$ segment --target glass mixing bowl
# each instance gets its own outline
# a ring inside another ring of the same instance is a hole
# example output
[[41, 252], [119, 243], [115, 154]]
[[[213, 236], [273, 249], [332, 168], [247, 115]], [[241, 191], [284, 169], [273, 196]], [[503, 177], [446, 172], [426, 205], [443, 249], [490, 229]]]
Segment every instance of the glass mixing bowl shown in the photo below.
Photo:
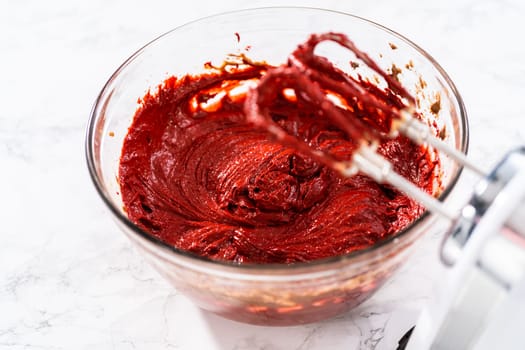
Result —
[[[195, 21], [177, 28], [157, 38], [132, 55], [111, 77], [96, 100], [87, 129], [86, 148], [88, 167], [96, 189], [123, 231], [161, 274], [180, 291], [184, 293], [202, 308], [237, 321], [265, 325], [290, 325], [308, 323], [335, 316], [351, 309], [371, 296], [405, 261], [413, 243], [424, 234], [447, 228], [436, 224], [438, 217], [428, 212], [396, 235], [369, 248], [346, 255], [305, 263], [290, 265], [236, 265], [226, 262], [208, 260], [167, 245], [137, 227], [129, 221], [123, 208], [117, 176], [122, 143], [138, 106], [137, 100], [149, 90], [153, 90], [168, 77], [202, 72], [204, 62], [221, 63], [229, 53], [248, 52], [250, 58], [276, 64], [285, 62], [287, 55], [310, 34], [333, 31], [345, 33], [384, 68], [397, 75], [398, 79], [417, 97], [419, 110], [445, 141], [463, 152], [467, 149], [468, 134], [467, 119], [463, 103], [451, 80], [439, 65], [424, 51], [402, 36], [382, 26], [355, 16], [325, 10], [306, 8], [263, 8], [222, 14]], [[453, 188], [462, 169], [442, 154], [441, 161], [443, 186], [434, 190], [444, 201]], [[318, 48], [341, 67], [349, 66], [349, 53], [329, 45]], [[371, 74], [363, 67], [357, 71], [364, 76]], [[434, 108], [439, 99], [439, 111]]]

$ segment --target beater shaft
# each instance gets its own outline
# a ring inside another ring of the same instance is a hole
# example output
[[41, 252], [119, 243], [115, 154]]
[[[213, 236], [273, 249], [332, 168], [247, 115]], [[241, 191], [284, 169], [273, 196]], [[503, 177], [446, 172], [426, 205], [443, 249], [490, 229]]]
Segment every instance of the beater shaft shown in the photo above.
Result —
[[362, 146], [353, 156], [352, 161], [348, 163], [341, 163], [335, 168], [341, 172], [343, 176], [351, 176], [360, 171], [370, 177], [375, 181], [379, 183], [387, 183], [398, 189], [425, 206], [427, 210], [438, 214], [450, 220], [454, 220], [457, 216], [456, 212], [451, 210], [441, 202], [394, 171], [391, 163], [368, 146]]

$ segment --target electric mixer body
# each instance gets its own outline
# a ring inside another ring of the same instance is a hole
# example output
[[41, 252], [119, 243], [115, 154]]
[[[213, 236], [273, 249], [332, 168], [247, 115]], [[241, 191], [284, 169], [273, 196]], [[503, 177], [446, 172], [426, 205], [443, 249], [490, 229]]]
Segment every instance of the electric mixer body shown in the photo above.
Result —
[[[361, 51], [345, 35], [334, 33], [311, 35], [309, 40], [290, 55], [287, 64], [268, 71], [255, 87], [250, 88], [245, 104], [245, 113], [249, 122], [267, 132], [280, 142], [339, 172], [345, 178], [361, 172], [377, 182], [391, 185], [425, 206], [428, 210], [440, 215], [452, 222], [452, 228], [447, 234], [440, 248], [441, 261], [449, 268], [437, 291], [417, 322], [414, 331], [402, 339], [401, 349], [422, 350], [428, 349], [443, 350], [467, 349], [480, 344], [480, 339], [487, 335], [492, 320], [497, 317], [499, 311], [520, 300], [525, 300], [525, 147], [511, 152], [487, 175], [458, 150], [443, 142], [427, 124], [418, 117], [416, 99], [393, 77], [380, 68], [367, 54]], [[401, 134], [418, 144], [429, 146], [482, 177], [467, 204], [459, 209], [451, 208], [395, 172], [389, 161], [377, 153], [378, 140], [396, 136]], [[278, 92], [291, 89], [319, 107], [319, 115], [328, 119], [346, 134], [357, 148], [350, 159], [336, 159], [332, 154], [312, 148], [308, 142], [290, 134], [273, 121], [267, 106]], [[322, 41], [332, 41], [351, 51], [357, 59], [374, 71], [400, 100], [399, 105], [392, 105], [383, 90], [362, 88], [360, 78], [351, 77], [314, 52], [315, 47]], [[358, 106], [383, 118], [388, 131], [380, 130], [360, 119], [349, 106], [349, 101], [359, 101]], [[521, 324], [525, 324], [525, 309], [521, 316]], [[334, 95], [338, 97], [334, 103]]]
[[476, 185], [469, 201], [462, 209], [452, 228], [446, 236], [440, 249], [441, 260], [448, 268], [435, 293], [420, 316], [412, 333], [407, 335], [400, 343], [400, 349], [420, 350], [429, 349], [437, 350], [466, 349], [488, 349], [504, 344], [504, 349], [523, 349], [525, 343], [520, 340], [525, 323], [525, 146], [510, 153], [495, 167], [493, 171]]

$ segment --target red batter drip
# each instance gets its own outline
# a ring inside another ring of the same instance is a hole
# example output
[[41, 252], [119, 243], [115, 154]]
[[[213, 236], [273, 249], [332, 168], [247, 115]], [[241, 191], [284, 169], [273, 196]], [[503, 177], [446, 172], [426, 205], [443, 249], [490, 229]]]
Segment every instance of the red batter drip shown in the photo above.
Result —
[[[385, 73], [388, 89], [382, 90], [367, 82], [354, 79], [334, 67], [325, 59], [312, 54], [315, 45], [324, 40], [333, 40], [350, 49], [368, 65], [375, 64], [343, 35], [330, 33], [312, 37], [295, 51], [286, 65], [277, 67], [259, 64], [203, 75], [167, 79], [155, 94], [147, 94], [142, 100], [123, 146], [119, 174], [122, 197], [129, 218], [142, 229], [169, 244], [205, 257], [242, 263], [290, 263], [340, 255], [366, 248], [404, 228], [425, 210], [409, 198], [387, 185], [381, 185], [362, 175], [343, 179], [327, 165], [333, 160], [349, 160], [364, 133], [381, 141], [379, 152], [390, 160], [397, 172], [427, 191], [431, 191], [437, 164], [426, 150], [402, 137], [387, 140], [383, 133], [389, 130], [391, 120], [404, 105], [402, 99], [412, 102], [409, 94]], [[327, 92], [337, 93], [348, 104], [343, 109], [325, 101]], [[246, 95], [235, 90], [249, 79], [259, 84]], [[293, 94], [286, 94], [284, 89], [293, 89]], [[278, 135], [277, 140], [268, 134]]]

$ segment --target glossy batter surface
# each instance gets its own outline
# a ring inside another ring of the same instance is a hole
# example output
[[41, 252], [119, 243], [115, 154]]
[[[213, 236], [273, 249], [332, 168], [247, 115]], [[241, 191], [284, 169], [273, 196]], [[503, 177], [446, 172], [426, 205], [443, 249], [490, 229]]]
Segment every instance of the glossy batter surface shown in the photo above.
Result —
[[[255, 127], [246, 115], [250, 108], [246, 99], [256, 91], [262, 97], [255, 100], [258, 108], [263, 110], [269, 121], [315, 150], [327, 151], [337, 159], [350, 159], [357, 143], [331, 119], [323, 117], [319, 104], [292, 79], [284, 85], [281, 73], [288, 66], [276, 67], [246, 64], [236, 69], [213, 71], [208, 74], [167, 79], [155, 92], [143, 96], [124, 143], [119, 170], [119, 180], [125, 209], [130, 219], [142, 229], [169, 244], [205, 257], [242, 263], [292, 263], [339, 255], [366, 248], [404, 228], [424, 211], [422, 207], [390, 186], [378, 184], [361, 174], [345, 179], [325, 165], [270, 135], [264, 122]], [[426, 150], [402, 137], [381, 140], [379, 152], [388, 158], [399, 173], [427, 191], [431, 191], [437, 163]], [[358, 81], [367, 93], [385, 95], [389, 101], [385, 108], [401, 108], [402, 104], [392, 91], [378, 91], [367, 82]], [[380, 126], [384, 124], [384, 113], [375, 113], [365, 108], [354, 116]], [[264, 88], [253, 89], [263, 78], [267, 81]], [[299, 47], [296, 54], [310, 49], [307, 44]], [[336, 85], [345, 83], [337, 79]], [[328, 109], [338, 108], [332, 105]]]

